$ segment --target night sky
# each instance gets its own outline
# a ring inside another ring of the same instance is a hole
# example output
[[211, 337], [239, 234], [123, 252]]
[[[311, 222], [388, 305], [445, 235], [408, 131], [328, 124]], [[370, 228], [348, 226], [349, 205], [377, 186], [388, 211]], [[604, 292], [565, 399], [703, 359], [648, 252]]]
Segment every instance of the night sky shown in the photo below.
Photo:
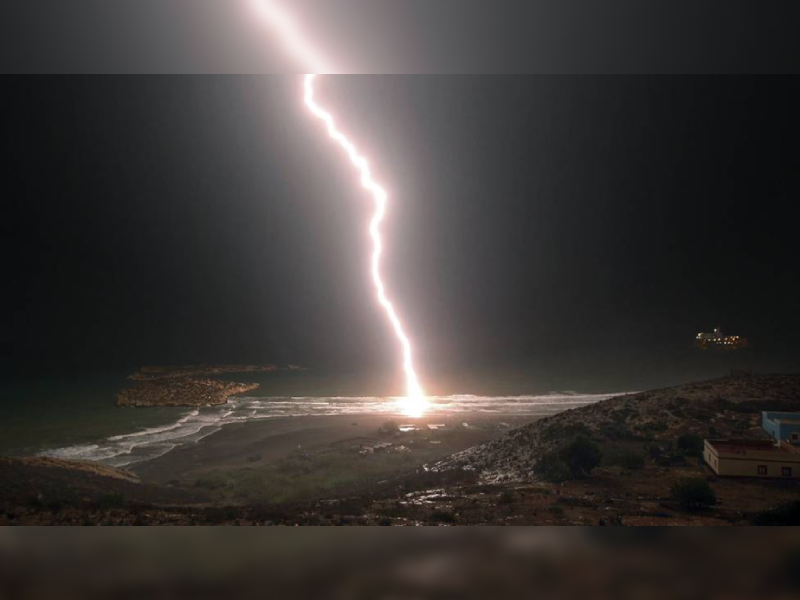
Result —
[[[386, 279], [416, 347], [423, 380], [431, 390], [471, 391], [456, 384], [460, 373], [551, 373], [624, 385], [669, 383], [729, 367], [691, 347], [694, 334], [717, 326], [750, 339], [752, 349], [737, 362], [761, 370], [799, 370], [800, 350], [798, 198], [800, 194], [800, 86], [792, 79], [735, 77], [555, 76], [358, 76], [319, 80], [320, 94], [372, 160], [375, 172], [393, 195], [387, 223]], [[370, 289], [366, 227], [371, 207], [348, 166], [299, 104], [300, 78], [292, 76], [6, 78], [0, 90], [4, 285], [2, 364], [7, 373], [26, 376], [75, 370], [133, 369], [142, 364], [217, 362], [301, 364], [320, 371], [381, 372], [400, 389], [398, 350]]]
[[[799, 4], [796, 0], [672, 0], [663, 3], [634, 0], [353, 0], [284, 0], [309, 36], [342, 73], [504, 73], [666, 73], [796, 73], [800, 65]], [[294, 73], [301, 67], [288, 58], [246, 0], [4, 0], [0, 28], [0, 71], [18, 73]]]

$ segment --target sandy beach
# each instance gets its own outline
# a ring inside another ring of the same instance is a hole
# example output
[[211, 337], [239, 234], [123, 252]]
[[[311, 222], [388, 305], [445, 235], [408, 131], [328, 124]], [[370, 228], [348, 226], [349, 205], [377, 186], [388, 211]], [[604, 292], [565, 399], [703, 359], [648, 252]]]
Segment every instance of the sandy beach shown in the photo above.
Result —
[[[452, 453], [501, 436], [511, 428], [535, 421], [537, 417], [475, 414], [444, 415], [436, 415], [414, 420], [398, 415], [348, 415], [277, 418], [228, 425], [197, 443], [178, 448], [160, 457], [128, 467], [145, 482], [184, 487], [200, 487], [213, 492], [229, 501], [256, 499], [262, 483], [268, 489], [280, 488], [285, 475], [293, 477], [290, 490], [278, 489], [279, 497], [294, 500], [323, 495], [342, 484], [363, 483], [365, 478], [377, 480], [390, 475], [413, 470]], [[380, 432], [379, 428], [388, 422], [416, 427], [410, 431]], [[430, 429], [428, 425], [445, 425], [440, 429]], [[337, 484], [327, 479], [335, 473]]]

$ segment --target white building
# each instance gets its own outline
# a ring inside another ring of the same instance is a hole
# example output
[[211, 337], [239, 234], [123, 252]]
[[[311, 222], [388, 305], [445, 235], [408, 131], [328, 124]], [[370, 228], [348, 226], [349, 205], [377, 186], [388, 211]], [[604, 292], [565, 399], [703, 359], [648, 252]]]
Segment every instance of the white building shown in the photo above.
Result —
[[714, 472], [721, 476], [746, 477], [784, 478], [800, 478], [800, 449], [793, 445], [786, 442], [777, 442], [757, 440], [704, 440], [704, 460]]

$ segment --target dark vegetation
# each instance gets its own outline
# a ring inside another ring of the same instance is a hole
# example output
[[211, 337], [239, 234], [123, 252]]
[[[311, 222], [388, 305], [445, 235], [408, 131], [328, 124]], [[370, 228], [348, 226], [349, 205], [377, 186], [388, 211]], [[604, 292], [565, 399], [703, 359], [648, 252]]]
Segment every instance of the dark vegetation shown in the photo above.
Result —
[[542, 456], [539, 460], [534, 469], [534, 476], [551, 483], [560, 483], [571, 479], [572, 475], [566, 463], [561, 458], [558, 453], [549, 453]]
[[646, 461], [644, 454], [632, 448], [626, 447], [621, 449], [617, 449], [611, 452], [607, 452], [604, 457], [604, 462], [610, 466], [617, 466], [624, 469], [631, 470], [640, 470], [645, 467]]
[[689, 456], [698, 458], [702, 457], [704, 444], [703, 438], [695, 434], [685, 434], [678, 437], [677, 446], [679, 450]]
[[585, 436], [576, 436], [576, 438], [562, 450], [561, 457], [564, 461], [573, 477], [579, 478], [590, 475], [595, 468], [600, 464], [602, 453], [597, 443]]
[[674, 483], [671, 490], [671, 497], [679, 504], [682, 509], [689, 511], [699, 511], [706, 510], [716, 505], [717, 498], [715, 493], [709, 484], [705, 480], [697, 478], [685, 478]]
[[539, 461], [535, 470], [535, 474], [540, 476], [547, 481], [557, 482], [589, 476], [596, 467], [600, 464], [602, 453], [598, 444], [583, 434], [579, 434], [570, 442], [560, 449], [544, 455]]
[[800, 501], [793, 501], [778, 506], [774, 508], [759, 512], [751, 519], [752, 524], [762, 526], [800, 526]]

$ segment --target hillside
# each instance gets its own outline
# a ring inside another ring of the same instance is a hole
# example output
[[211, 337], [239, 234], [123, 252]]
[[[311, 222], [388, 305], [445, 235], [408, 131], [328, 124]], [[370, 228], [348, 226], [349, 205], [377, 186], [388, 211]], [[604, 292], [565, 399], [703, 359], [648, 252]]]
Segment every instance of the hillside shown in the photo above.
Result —
[[616, 397], [593, 405], [566, 411], [512, 431], [506, 436], [456, 454], [434, 465], [431, 470], [465, 469], [479, 473], [483, 481], [490, 482], [536, 480], [539, 460], [581, 434], [607, 447], [616, 445], [648, 447], [657, 455], [659, 445], [665, 449], [683, 435], [693, 435], [702, 438], [762, 439], [764, 435], [760, 428], [760, 411], [765, 410], [800, 410], [800, 375], [747, 375], [720, 379]]
[[119, 515], [111, 519], [113, 513], [122, 513], [132, 523], [132, 508], [138, 506], [191, 504], [203, 499], [180, 490], [143, 483], [130, 472], [95, 463], [38, 457], [12, 458], [0, 457], [0, 525], [23, 524], [94, 524], [119, 522]]

